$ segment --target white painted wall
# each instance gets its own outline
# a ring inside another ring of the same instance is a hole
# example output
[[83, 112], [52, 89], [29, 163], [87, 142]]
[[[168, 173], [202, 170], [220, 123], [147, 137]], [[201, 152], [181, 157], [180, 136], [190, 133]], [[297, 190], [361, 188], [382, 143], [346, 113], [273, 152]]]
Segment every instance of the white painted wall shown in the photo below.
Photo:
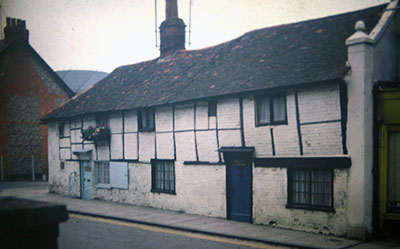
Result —
[[314, 211], [298, 209], [286, 208], [287, 200], [287, 172], [286, 168], [253, 168], [253, 190], [254, 194], [253, 205], [253, 214], [255, 223], [260, 224], [272, 225], [285, 228], [327, 234], [333, 234], [341, 236], [346, 235], [347, 229], [347, 222], [346, 209], [348, 185], [348, 170], [334, 170], [334, 206], [335, 212]]
[[[226, 217], [225, 165], [218, 164], [220, 159], [218, 149], [224, 146], [242, 146], [240, 114], [240, 102], [238, 98], [230, 98], [217, 101], [217, 117], [208, 117], [208, 104], [204, 101], [188, 104], [155, 108], [155, 131], [138, 132], [136, 111], [121, 112], [110, 115], [111, 142], [99, 141], [96, 145], [92, 142], [84, 142], [83, 148], [92, 148], [92, 160], [116, 160], [129, 160], [129, 189], [95, 189], [93, 197], [107, 200], [168, 209], [203, 215], [218, 217]], [[346, 226], [345, 216], [347, 183], [348, 179], [347, 170], [335, 170], [335, 214], [313, 211], [286, 209], [287, 195], [287, 178], [286, 169], [272, 168], [253, 168], [253, 217], [255, 222], [261, 224], [276, 224], [277, 226], [317, 232], [343, 234]], [[339, 86], [332, 84], [317, 88], [306, 88], [298, 91], [299, 115], [301, 123], [314, 123], [301, 125], [304, 155], [337, 155], [342, 153], [340, 120]], [[282, 125], [255, 126], [255, 106], [254, 96], [244, 96], [242, 101], [245, 145], [255, 147], [255, 157], [272, 157], [271, 128], [274, 136], [275, 151], [277, 156], [299, 156], [300, 152], [297, 125], [295, 95], [295, 91], [289, 91], [287, 95], [287, 106], [288, 124]], [[176, 187], [176, 195], [151, 192], [151, 159], [175, 159]], [[74, 170], [78, 170], [78, 161], [70, 162], [64, 171], [58, 169], [58, 150], [51, 152], [51, 179], [61, 187], [53, 187], [54, 191], [64, 194], [68, 193], [68, 174]], [[71, 128], [95, 126], [94, 116], [71, 120]], [[72, 130], [70, 141], [74, 143], [83, 142], [80, 138], [80, 130]], [[59, 140], [54, 133], [49, 133], [49, 139], [59, 142], [68, 147], [68, 140]], [[65, 149], [65, 159], [76, 148], [82, 149], [82, 145], [78, 144], [70, 149]], [[185, 161], [194, 162], [198, 160], [196, 165], [184, 165]], [[58, 144], [54, 144], [53, 148], [58, 148]]]
[[129, 163], [129, 190], [113, 189], [96, 189], [94, 193], [95, 198], [103, 199], [113, 201], [173, 210], [202, 215], [226, 218], [225, 189], [225, 167], [221, 166], [189, 166], [175, 161], [175, 169], [177, 182], [176, 183], [176, 195], [157, 193], [151, 193], [151, 164], [145, 163]]

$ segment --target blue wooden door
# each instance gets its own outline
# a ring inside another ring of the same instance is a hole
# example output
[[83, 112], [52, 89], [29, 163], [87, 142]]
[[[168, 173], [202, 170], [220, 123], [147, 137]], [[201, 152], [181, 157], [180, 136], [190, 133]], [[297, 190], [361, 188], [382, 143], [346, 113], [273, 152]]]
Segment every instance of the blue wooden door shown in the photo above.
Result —
[[80, 161], [81, 173], [81, 179], [82, 199], [92, 199], [93, 197], [92, 177], [92, 168], [91, 163], [92, 162], [84, 160], [86, 161]]
[[247, 222], [251, 222], [252, 204], [252, 171], [251, 162], [248, 158], [242, 157], [236, 157], [234, 156], [227, 160], [228, 192], [228, 219]]

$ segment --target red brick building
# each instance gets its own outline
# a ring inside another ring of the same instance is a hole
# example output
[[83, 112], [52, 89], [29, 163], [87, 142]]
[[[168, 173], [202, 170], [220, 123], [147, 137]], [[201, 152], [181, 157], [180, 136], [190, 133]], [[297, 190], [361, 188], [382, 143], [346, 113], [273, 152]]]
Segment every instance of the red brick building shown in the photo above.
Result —
[[32, 175], [32, 165], [34, 164], [36, 178], [48, 174], [47, 150], [47, 126], [41, 125], [40, 120], [42, 116], [63, 103], [73, 95], [72, 91], [29, 44], [29, 32], [24, 21], [7, 17], [7, 24], [4, 29], [5, 39], [0, 41], [0, 163], [3, 167], [4, 180], [31, 179]]

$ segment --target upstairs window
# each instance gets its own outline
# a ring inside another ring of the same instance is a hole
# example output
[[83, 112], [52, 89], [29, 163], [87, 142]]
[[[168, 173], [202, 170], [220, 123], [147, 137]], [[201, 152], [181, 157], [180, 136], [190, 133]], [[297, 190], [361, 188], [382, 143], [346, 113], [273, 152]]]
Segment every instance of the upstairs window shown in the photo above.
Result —
[[287, 124], [286, 101], [286, 96], [281, 94], [280, 95], [270, 96], [262, 96], [256, 97], [256, 126], [264, 125]]
[[144, 110], [139, 110], [138, 113], [138, 127], [140, 131], [154, 131], [154, 126], [155, 128], [154, 121], [154, 110], [152, 109], [146, 109]]
[[172, 160], [152, 160], [152, 192], [161, 192], [174, 194], [175, 192], [175, 170], [174, 161]]
[[215, 101], [209, 101], [208, 104], [208, 115], [209, 117], [213, 116], [215, 117], [217, 113], [217, 102]]
[[65, 124], [64, 122], [60, 122], [58, 125], [58, 127], [59, 137], [61, 138], [65, 136]]
[[322, 210], [326, 210], [328, 211], [333, 210], [333, 171], [331, 170], [289, 169], [289, 174], [288, 203], [288, 207], [312, 209]]

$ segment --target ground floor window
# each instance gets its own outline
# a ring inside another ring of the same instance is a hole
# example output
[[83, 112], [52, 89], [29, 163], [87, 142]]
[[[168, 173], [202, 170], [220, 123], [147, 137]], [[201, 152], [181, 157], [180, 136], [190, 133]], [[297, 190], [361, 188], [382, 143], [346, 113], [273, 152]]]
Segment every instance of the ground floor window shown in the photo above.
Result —
[[175, 192], [175, 170], [174, 161], [172, 160], [152, 160], [152, 192], [159, 192], [170, 193], [174, 194]]
[[328, 211], [333, 209], [333, 170], [301, 169], [288, 169], [288, 207], [300, 208], [319, 209]]
[[106, 185], [110, 184], [110, 166], [108, 161], [99, 161], [95, 162], [95, 167], [96, 183], [97, 185], [106, 184]]

